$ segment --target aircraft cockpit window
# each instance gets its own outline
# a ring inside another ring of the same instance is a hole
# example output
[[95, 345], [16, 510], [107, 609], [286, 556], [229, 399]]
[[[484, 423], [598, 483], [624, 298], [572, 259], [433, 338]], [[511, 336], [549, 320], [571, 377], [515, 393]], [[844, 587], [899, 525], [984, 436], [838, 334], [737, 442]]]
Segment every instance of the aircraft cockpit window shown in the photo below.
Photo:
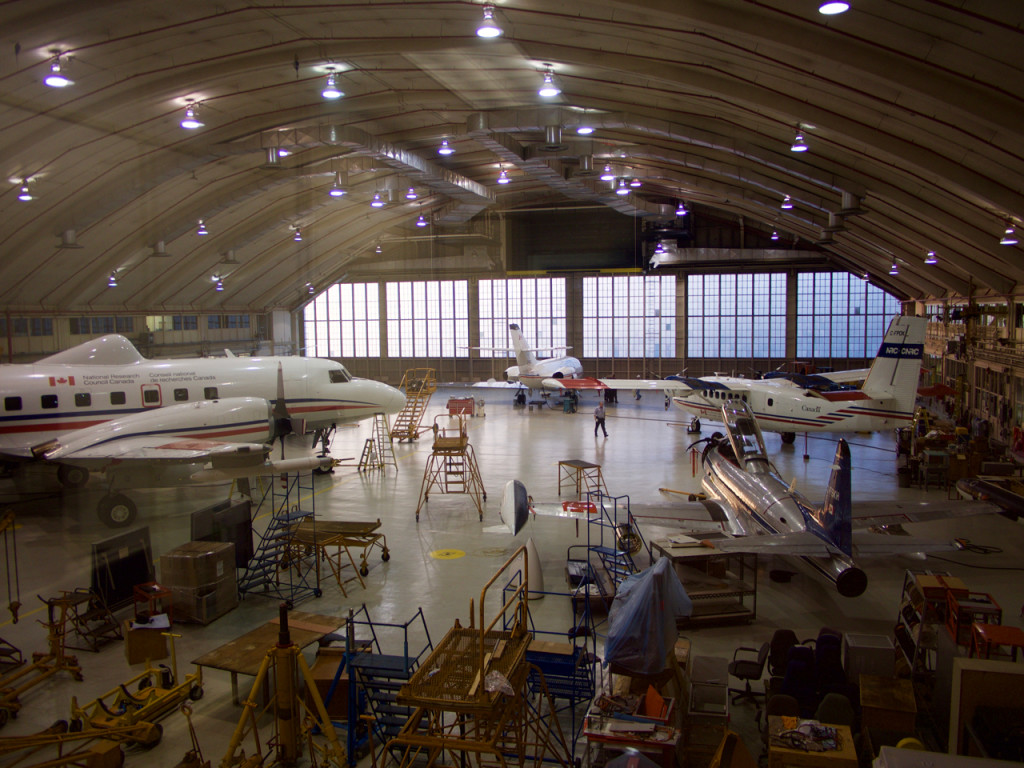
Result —
[[173, 392], [173, 397], [176, 402], [181, 402], [188, 401], [189, 397], [188, 390], [187, 388], [175, 388]]
[[203, 391], [204, 393], [204, 399], [210, 400], [214, 400], [218, 399], [218, 387], [205, 387]]
[[341, 367], [342, 368], [335, 368], [329, 369], [330, 383], [345, 383], [350, 382], [352, 378], [345, 368]]
[[744, 416], [737, 417], [730, 428], [738, 449], [742, 452], [744, 457], [761, 456], [763, 452], [758, 436], [756, 423], [751, 418]]
[[87, 407], [91, 406], [91, 394], [86, 392], [75, 393], [74, 398], [76, 407]]
[[19, 396], [10, 396], [4, 398], [4, 409], [7, 411], [18, 411], [22, 410], [22, 398]]
[[58, 395], [41, 395], [41, 407], [44, 409], [56, 409], [58, 406]]
[[122, 405], [126, 404], [126, 396], [124, 392], [120, 391], [112, 391], [110, 394], [110, 401], [111, 405]]

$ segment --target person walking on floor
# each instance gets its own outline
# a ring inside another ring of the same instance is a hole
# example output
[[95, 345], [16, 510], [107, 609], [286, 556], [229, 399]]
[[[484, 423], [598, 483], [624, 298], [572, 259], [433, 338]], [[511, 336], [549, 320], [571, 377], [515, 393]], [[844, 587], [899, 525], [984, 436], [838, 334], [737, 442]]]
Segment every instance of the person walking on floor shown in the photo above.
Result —
[[594, 411], [595, 424], [594, 433], [595, 437], [597, 436], [599, 427], [603, 432], [604, 436], [607, 437], [608, 435], [605, 425], [605, 417], [606, 419], [604, 404], [599, 402]]

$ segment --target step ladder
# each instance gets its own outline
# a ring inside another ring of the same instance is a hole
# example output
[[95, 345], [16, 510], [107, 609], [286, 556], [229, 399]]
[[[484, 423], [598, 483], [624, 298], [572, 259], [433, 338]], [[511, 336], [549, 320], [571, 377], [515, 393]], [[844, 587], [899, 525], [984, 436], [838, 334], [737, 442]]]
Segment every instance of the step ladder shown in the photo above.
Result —
[[[262, 532], [255, 552], [238, 581], [238, 590], [241, 597], [254, 592], [285, 601], [291, 607], [309, 596], [320, 597], [322, 593], [316, 559], [315, 548], [311, 554], [306, 546], [295, 546], [295, 530], [300, 522], [315, 520], [312, 472], [305, 476], [309, 480], [303, 481], [304, 473], [286, 473], [278, 476], [275, 482], [265, 483], [264, 493], [252, 514], [254, 520], [260, 516], [261, 511], [272, 510], [267, 528]], [[302, 509], [302, 503], [308, 499], [308, 509]]]
[[85, 646], [66, 646], [79, 650], [98, 652], [102, 645], [113, 640], [123, 639], [121, 627], [101, 596], [89, 589], [81, 588], [72, 591], [62, 590], [62, 595], [68, 600], [68, 613], [72, 631]]
[[389, 436], [391, 440], [413, 440], [429, 429], [420, 425], [431, 396], [435, 392], [437, 387], [434, 369], [428, 368], [408, 369], [399, 386], [406, 396], [406, 405], [397, 415], [390, 429]]
[[441, 427], [441, 420], [450, 420], [447, 415], [436, 416], [433, 424], [434, 438], [432, 449], [425, 468], [416, 515], [418, 522], [421, 509], [429, 499], [429, 494], [433, 490], [443, 494], [467, 494], [472, 497], [478, 512], [479, 521], [483, 519], [483, 504], [486, 500], [486, 494], [473, 449], [469, 442], [465, 416], [458, 415], [456, 427]]
[[629, 508], [629, 496], [614, 497], [600, 492], [587, 492], [587, 504], [592, 504], [599, 513], [588, 518], [588, 552], [597, 558], [616, 590], [627, 577], [641, 570], [633, 557], [646, 550], [648, 562], [651, 562], [650, 550]]
[[358, 466], [358, 471], [385, 470], [387, 465], [394, 466], [397, 472], [397, 463], [391, 441], [387, 417], [383, 414], [375, 414], [372, 425], [371, 437], [366, 439], [361, 457]]
[[0, 640], [0, 676], [11, 670], [24, 664], [25, 660], [20, 649], [1, 637]]

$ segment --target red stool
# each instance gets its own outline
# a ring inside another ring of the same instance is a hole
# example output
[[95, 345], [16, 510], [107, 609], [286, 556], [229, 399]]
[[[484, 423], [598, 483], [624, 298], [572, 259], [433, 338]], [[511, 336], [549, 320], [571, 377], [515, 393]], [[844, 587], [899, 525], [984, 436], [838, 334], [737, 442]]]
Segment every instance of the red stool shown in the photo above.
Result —
[[139, 607], [141, 603], [146, 606], [145, 611], [147, 618], [159, 613], [166, 613], [169, 622], [173, 622], [171, 595], [171, 590], [154, 581], [133, 586], [134, 615], [137, 622], [140, 617]]

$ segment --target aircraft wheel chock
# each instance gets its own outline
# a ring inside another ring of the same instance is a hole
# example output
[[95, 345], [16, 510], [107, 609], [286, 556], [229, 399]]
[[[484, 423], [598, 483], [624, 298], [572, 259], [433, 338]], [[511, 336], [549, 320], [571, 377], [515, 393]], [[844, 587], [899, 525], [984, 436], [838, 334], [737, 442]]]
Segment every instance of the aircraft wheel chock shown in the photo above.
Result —
[[108, 495], [102, 498], [98, 504], [97, 511], [99, 518], [106, 526], [114, 528], [126, 527], [132, 524], [137, 516], [137, 506], [130, 498], [123, 494], [118, 493]]

